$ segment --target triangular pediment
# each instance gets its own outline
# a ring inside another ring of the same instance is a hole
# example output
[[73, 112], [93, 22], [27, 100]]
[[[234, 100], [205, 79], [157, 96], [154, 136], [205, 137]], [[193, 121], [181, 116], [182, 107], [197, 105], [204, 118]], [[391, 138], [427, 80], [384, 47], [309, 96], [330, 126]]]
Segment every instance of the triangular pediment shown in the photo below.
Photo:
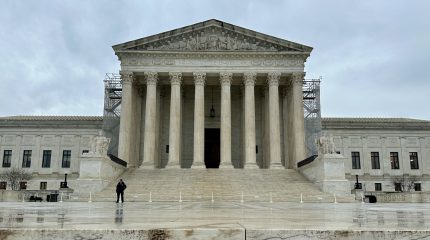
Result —
[[217, 20], [209, 20], [203, 22], [166, 32], [143, 38], [120, 44], [113, 46], [114, 52], [125, 51], [215, 51], [260, 51], [283, 52], [309, 52], [313, 49], [307, 46], [285, 40], [267, 35], [243, 28]]

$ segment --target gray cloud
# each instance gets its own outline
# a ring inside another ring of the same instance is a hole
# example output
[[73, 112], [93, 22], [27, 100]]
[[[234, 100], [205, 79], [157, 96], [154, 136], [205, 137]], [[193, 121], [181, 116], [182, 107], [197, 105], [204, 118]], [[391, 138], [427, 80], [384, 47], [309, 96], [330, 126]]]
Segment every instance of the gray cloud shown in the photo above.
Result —
[[425, 106], [430, 102], [430, 82], [426, 70], [430, 68], [428, 59], [430, 55], [430, 26], [426, 18], [430, 2], [421, 0], [411, 1], [344, 1], [340, 0], [316, 1], [229, 1], [104, 1], [50, 1], [21, 1], [11, 0], [2, 3], [0, 11], [0, 53], [1, 61], [0, 115], [26, 115], [30, 114], [45, 115], [101, 115], [103, 106], [103, 80], [105, 72], [118, 72], [119, 63], [111, 48], [115, 44], [214, 18], [247, 28], [314, 47], [306, 67], [307, 77], [312, 78], [323, 76], [322, 91], [322, 108], [324, 116], [374, 116], [407, 117], [430, 119], [430, 113]]

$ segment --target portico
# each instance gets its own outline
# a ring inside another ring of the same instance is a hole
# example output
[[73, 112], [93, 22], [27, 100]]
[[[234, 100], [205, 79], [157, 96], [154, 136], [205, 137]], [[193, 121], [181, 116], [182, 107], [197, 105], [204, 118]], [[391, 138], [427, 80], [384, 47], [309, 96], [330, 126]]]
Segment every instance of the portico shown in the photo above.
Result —
[[205, 155], [206, 144], [215, 144], [212, 149], [216, 149], [215, 135], [211, 134], [211, 139], [207, 139], [204, 133], [211, 129], [219, 129], [219, 168], [292, 168], [296, 162], [306, 158], [304, 138], [304, 126], [302, 86], [304, 75], [304, 64], [312, 48], [245, 29], [215, 20], [210, 20], [201, 23], [114, 46], [115, 52], [121, 62], [121, 77], [123, 83], [118, 157], [128, 162], [130, 167], [159, 168], [197, 168], [208, 167]]

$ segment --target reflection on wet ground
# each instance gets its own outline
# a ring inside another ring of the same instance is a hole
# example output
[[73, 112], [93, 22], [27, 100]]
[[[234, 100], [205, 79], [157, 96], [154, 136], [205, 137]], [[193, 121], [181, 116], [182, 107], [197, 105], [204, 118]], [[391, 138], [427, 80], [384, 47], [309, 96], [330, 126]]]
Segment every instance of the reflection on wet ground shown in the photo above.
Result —
[[311, 203], [266, 203], [198, 202], [178, 202], [129, 203], [119, 204], [107, 202], [81, 203], [14, 203], [2, 202], [0, 208], [0, 228], [65, 229], [145, 229], [156, 228], [213, 227], [243, 227], [249, 229], [288, 229], [343, 230], [427, 230], [430, 225], [430, 204], [372, 204], [350, 203], [341, 204]]

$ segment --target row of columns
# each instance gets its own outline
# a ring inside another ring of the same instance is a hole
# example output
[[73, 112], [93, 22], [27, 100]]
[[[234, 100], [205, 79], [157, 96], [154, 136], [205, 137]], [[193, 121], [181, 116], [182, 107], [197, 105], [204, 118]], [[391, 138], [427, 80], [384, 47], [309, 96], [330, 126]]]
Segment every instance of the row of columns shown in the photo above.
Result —
[[[304, 73], [293, 73], [290, 89], [287, 100], [289, 112], [288, 119], [289, 158], [298, 161], [305, 159], [302, 82]], [[243, 81], [244, 89], [244, 168], [258, 168], [256, 161], [255, 94], [254, 90], [257, 77], [257, 72], [245, 72]], [[279, 81], [281, 76], [281, 72], [269, 72], [267, 80], [269, 95], [269, 107], [268, 111], [269, 117], [269, 136], [268, 141], [269, 150], [270, 168], [281, 168], [281, 150], [279, 104]], [[181, 90], [182, 74], [178, 72], [169, 73], [171, 85], [169, 140], [169, 159], [167, 167], [180, 168], [181, 141]], [[220, 168], [232, 168], [231, 155], [231, 85], [233, 74], [229, 72], [220, 72], [221, 96], [221, 124], [220, 128], [221, 138]], [[156, 155], [156, 88], [158, 80], [158, 72], [144, 72], [147, 85], [143, 159], [145, 163], [153, 163]], [[195, 86], [194, 117], [194, 135], [193, 168], [204, 167], [204, 87], [206, 79], [206, 73], [202, 72], [193, 73]], [[135, 150], [130, 148], [133, 138], [131, 133], [133, 129], [132, 118], [132, 76], [123, 74], [123, 83], [120, 130], [118, 155], [122, 159], [129, 162], [131, 157], [137, 157], [129, 154]]]

